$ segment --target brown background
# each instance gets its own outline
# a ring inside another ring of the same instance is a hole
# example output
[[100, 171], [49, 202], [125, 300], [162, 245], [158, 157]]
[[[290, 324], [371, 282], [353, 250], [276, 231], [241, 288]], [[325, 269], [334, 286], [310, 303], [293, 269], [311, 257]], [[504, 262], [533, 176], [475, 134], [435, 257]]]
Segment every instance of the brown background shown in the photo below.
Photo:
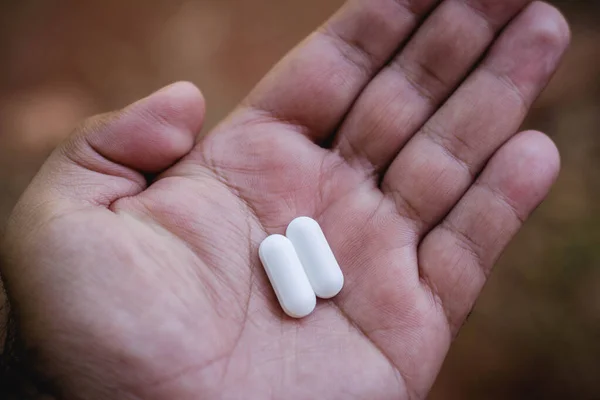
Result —
[[[208, 129], [235, 105], [280, 56], [342, 4], [341, 0], [225, 0], [172, 1], [0, 0], [0, 227], [4, 222], [12, 206], [48, 153], [83, 117], [117, 108], [175, 80], [191, 80], [201, 87], [208, 101]], [[557, 2], [573, 24], [573, 45], [556, 79], [536, 105], [526, 125], [549, 133], [557, 143], [563, 156], [563, 171], [555, 190], [507, 252], [450, 354], [431, 399], [600, 399], [600, 295], [600, 0]]]

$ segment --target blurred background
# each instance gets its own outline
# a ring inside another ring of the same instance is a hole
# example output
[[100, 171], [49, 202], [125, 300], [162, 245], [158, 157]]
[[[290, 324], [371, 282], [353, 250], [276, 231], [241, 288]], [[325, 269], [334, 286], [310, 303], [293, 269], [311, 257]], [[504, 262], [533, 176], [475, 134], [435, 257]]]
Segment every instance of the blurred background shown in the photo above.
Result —
[[[86, 116], [119, 108], [174, 80], [192, 80], [203, 90], [208, 102], [207, 130], [228, 113], [278, 58], [340, 6], [343, 0], [146, 0], [62, 1], [0, 0], [0, 228], [17, 199], [52, 148]], [[535, 107], [525, 126], [547, 131], [557, 143], [563, 156], [563, 171], [549, 200], [541, 207], [504, 256], [471, 317], [454, 346], [431, 397], [435, 400], [466, 399], [600, 399], [600, 1], [596, 0], [553, 1], [565, 12], [573, 27], [573, 44], [559, 73]]]

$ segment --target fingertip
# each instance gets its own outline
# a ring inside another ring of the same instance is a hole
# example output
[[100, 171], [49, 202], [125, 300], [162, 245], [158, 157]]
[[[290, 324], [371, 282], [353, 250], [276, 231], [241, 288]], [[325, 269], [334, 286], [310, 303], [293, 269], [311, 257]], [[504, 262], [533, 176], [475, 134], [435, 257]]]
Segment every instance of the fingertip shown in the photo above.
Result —
[[169, 85], [157, 91], [145, 98], [135, 103], [128, 107], [131, 112], [140, 111], [147, 116], [167, 126], [175, 128], [173, 132], [187, 143], [193, 143], [196, 136], [201, 130], [205, 114], [205, 100], [203, 95], [196, 85], [190, 82], [184, 81], [180, 81]]
[[165, 97], [165, 102], [175, 110], [181, 113], [179, 120], [186, 125], [189, 130], [196, 132], [200, 130], [205, 114], [205, 100], [203, 95], [199, 88], [194, 84], [188, 81], [179, 81], [165, 87], [155, 94]]
[[559, 151], [553, 140], [547, 135], [541, 132], [533, 130], [529, 130], [521, 133], [516, 136], [510, 144], [519, 152], [525, 164], [531, 166], [533, 171], [542, 170], [546, 172], [550, 178], [555, 179], [559, 173], [561, 160]]
[[527, 106], [538, 95], [540, 90], [549, 80], [556, 70], [570, 43], [570, 30], [567, 22], [563, 15], [554, 6], [538, 1], [530, 4], [506, 29], [498, 40], [486, 62], [489, 68], [497, 75], [505, 77], [517, 88], [526, 101]]
[[549, 2], [537, 0], [532, 2], [528, 11], [531, 13], [532, 17], [540, 21], [545, 21], [549, 29], [557, 33], [559, 37], [566, 39], [570, 37], [570, 27], [564, 15], [557, 6], [549, 3]]
[[552, 5], [541, 1], [535, 1], [529, 5], [523, 13], [522, 18], [526, 19], [532, 36], [537, 43], [542, 44], [546, 47], [564, 51], [568, 47], [571, 37], [571, 33], [569, 25], [566, 19], [559, 9]]
[[487, 176], [488, 186], [498, 188], [505, 196], [510, 203], [517, 205], [516, 209], [529, 210], [536, 207], [546, 196], [557, 178], [560, 170], [560, 154], [554, 142], [546, 135], [537, 131], [526, 131], [517, 135], [507, 143], [503, 147], [491, 161]]

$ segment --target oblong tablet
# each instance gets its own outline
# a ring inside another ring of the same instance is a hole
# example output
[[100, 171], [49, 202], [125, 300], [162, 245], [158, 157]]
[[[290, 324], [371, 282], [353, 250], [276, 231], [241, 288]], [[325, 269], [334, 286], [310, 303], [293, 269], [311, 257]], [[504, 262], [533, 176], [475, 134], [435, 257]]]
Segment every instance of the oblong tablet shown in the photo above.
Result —
[[286, 234], [294, 246], [314, 291], [318, 297], [326, 299], [334, 297], [341, 291], [344, 284], [344, 276], [319, 224], [313, 219], [306, 217], [299, 217], [291, 222], [287, 229]]
[[285, 313], [294, 318], [302, 318], [310, 314], [314, 309], [316, 305], [316, 297], [303, 267], [292, 243], [289, 239], [281, 235], [273, 235], [266, 238], [261, 244], [259, 248], [259, 256], [280, 304]]

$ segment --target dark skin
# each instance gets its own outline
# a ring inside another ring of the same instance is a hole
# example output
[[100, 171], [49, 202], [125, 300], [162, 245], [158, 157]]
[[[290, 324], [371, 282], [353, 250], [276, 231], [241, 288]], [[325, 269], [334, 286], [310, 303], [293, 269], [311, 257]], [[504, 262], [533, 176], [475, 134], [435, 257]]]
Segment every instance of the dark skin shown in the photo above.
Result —
[[[569, 28], [560, 13], [545, 3], [521, 0], [352, 0], [286, 57], [227, 119], [196, 144], [204, 114], [204, 100], [193, 84], [178, 83], [123, 110], [91, 119], [52, 154], [16, 207], [7, 229], [3, 273], [25, 344], [36, 351], [38, 369], [54, 383], [63, 399], [425, 399], [453, 340], [475, 302], [497, 258], [533, 210], [547, 194], [559, 171], [559, 155], [552, 141], [539, 131], [517, 132], [530, 106], [549, 80], [569, 42]], [[319, 303], [314, 314], [296, 321], [282, 314], [259, 262], [257, 247], [268, 234], [283, 233], [288, 222], [302, 214], [319, 220], [346, 275], [346, 286], [337, 298]], [[145, 178], [150, 173], [158, 176], [150, 185]]]

